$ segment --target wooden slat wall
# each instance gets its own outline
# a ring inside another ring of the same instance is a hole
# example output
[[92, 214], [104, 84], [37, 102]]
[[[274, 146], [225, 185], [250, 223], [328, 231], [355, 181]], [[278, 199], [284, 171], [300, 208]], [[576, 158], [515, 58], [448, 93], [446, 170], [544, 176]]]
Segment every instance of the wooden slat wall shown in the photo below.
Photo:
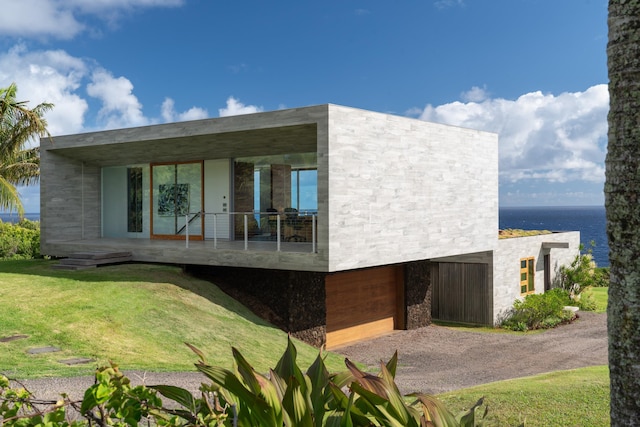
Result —
[[435, 319], [449, 321], [478, 324], [492, 324], [491, 318], [490, 295], [491, 290], [488, 278], [488, 264], [456, 263], [438, 263], [437, 271], [435, 269], [437, 279], [433, 285], [432, 304], [432, 314]]

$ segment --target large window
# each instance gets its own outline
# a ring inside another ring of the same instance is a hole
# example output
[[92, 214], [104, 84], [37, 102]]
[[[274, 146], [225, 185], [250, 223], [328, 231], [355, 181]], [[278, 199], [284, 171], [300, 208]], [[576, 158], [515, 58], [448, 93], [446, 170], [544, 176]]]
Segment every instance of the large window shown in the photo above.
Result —
[[152, 237], [173, 238], [184, 238], [188, 228], [190, 237], [197, 238], [202, 236], [202, 217], [198, 214], [202, 209], [203, 190], [202, 161], [197, 162], [162, 164], [151, 164], [152, 194], [151, 221], [152, 231]]
[[292, 208], [302, 212], [317, 212], [317, 157], [315, 153], [295, 153], [293, 154], [236, 158], [234, 162], [234, 211], [239, 212], [267, 212], [274, 209], [281, 213]]
[[535, 291], [534, 277], [535, 275], [535, 268], [534, 257], [530, 257], [528, 258], [524, 258], [520, 260], [520, 294], [524, 295], [536, 292]]
[[127, 169], [127, 232], [143, 232], [143, 172], [141, 167], [131, 167]]
[[291, 173], [291, 196], [292, 202], [291, 206], [301, 212], [317, 212], [317, 169], [294, 169]]

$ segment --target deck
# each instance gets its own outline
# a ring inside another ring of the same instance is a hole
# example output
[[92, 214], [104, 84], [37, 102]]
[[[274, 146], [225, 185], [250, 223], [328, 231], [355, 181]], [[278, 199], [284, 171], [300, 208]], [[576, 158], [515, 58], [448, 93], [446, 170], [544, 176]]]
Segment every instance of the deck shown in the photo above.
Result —
[[42, 251], [43, 255], [52, 255], [58, 257], [65, 257], [76, 252], [102, 251], [109, 252], [127, 251], [132, 253], [132, 261], [221, 266], [229, 266], [306, 271], [327, 271], [328, 263], [322, 253], [324, 251], [313, 252], [313, 244], [306, 242], [281, 242], [279, 250], [277, 242], [269, 241], [250, 241], [208, 240], [191, 240], [187, 243], [183, 240], [166, 240], [127, 238], [101, 238], [97, 239], [65, 240], [49, 240], [43, 246]]

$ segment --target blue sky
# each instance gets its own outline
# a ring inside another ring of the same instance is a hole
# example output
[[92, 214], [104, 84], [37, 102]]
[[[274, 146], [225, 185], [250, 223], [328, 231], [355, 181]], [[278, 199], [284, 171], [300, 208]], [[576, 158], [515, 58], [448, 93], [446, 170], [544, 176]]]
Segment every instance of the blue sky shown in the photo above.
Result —
[[[500, 135], [500, 206], [602, 205], [608, 105], [606, 57], [607, 27], [607, 2], [603, 0], [355, 0], [327, 1], [281, 0], [275, 1], [163, 0], [0, 0], [0, 88], [16, 81], [20, 100], [53, 102], [56, 106], [47, 116], [51, 133], [56, 135], [255, 112], [326, 103], [332, 103], [496, 132]], [[38, 187], [21, 188], [27, 213], [39, 211]]]

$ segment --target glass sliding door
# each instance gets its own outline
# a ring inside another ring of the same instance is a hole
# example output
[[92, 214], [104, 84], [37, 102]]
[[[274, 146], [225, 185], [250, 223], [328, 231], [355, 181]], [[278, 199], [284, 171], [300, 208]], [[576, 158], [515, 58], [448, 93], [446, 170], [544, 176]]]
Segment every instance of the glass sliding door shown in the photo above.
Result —
[[151, 238], [184, 239], [188, 230], [189, 238], [202, 239], [203, 233], [203, 219], [199, 214], [203, 207], [203, 168], [202, 161], [197, 162], [162, 164], [151, 164], [151, 190], [152, 194], [151, 209]]

